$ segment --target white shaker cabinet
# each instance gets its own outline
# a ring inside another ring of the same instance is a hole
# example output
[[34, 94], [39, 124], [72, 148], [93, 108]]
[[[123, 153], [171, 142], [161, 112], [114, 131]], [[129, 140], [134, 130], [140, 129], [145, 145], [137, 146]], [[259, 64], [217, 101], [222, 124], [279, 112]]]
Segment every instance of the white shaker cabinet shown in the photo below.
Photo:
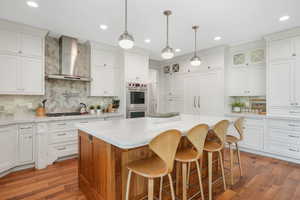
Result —
[[34, 128], [32, 124], [24, 124], [26, 125], [21, 125], [19, 126], [18, 139], [19, 143], [18, 148], [18, 164], [20, 165], [25, 164], [34, 163], [34, 149], [35, 145], [34, 142]]
[[16, 163], [17, 159], [17, 145], [18, 141], [17, 134], [17, 127], [15, 126], [3, 126], [1, 127], [0, 128], [0, 145], [1, 149], [0, 154], [0, 173], [10, 169], [14, 167]]
[[25, 95], [44, 95], [44, 50], [45, 48], [44, 41], [47, 31], [30, 27], [29, 26], [8, 22], [9, 21], [0, 20], [0, 94]]
[[293, 48], [293, 39], [289, 38], [285, 39], [272, 41], [269, 45], [269, 60], [270, 62], [274, 62], [290, 60], [293, 56], [294, 53]]
[[149, 65], [149, 56], [141, 54], [128, 52], [126, 52], [124, 53], [125, 65], [125, 78], [127, 82], [135, 82], [148, 83]]

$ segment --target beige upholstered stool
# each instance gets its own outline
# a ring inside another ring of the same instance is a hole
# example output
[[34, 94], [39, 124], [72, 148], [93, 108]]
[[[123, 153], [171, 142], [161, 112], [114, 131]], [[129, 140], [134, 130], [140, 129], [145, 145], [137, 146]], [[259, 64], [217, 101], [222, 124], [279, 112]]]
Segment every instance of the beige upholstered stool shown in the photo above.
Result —
[[192, 128], [187, 134], [187, 139], [192, 143], [193, 147], [184, 148], [177, 151], [176, 155], [175, 160], [181, 163], [182, 163], [182, 194], [182, 198], [183, 200], [187, 200], [187, 164], [194, 162], [196, 163], [197, 170], [199, 182], [201, 197], [202, 200], [204, 200], [204, 196], [202, 183], [202, 179], [201, 172], [199, 164], [199, 159], [201, 159], [203, 154], [203, 150], [206, 137], [209, 129], [208, 125], [202, 124], [201, 124]]
[[156, 155], [151, 158], [135, 161], [128, 164], [129, 173], [128, 176], [127, 181], [126, 196], [126, 200], [129, 200], [130, 182], [132, 173], [148, 178], [148, 200], [154, 200], [154, 178], [161, 178], [160, 193], [160, 200], [162, 199], [162, 180], [164, 176], [168, 175], [170, 183], [170, 187], [172, 198], [172, 200], [175, 200], [175, 197], [171, 173], [173, 169], [175, 156], [180, 140], [181, 136], [181, 132], [177, 130], [170, 130], [160, 134], [156, 137], [150, 142], [149, 147]]
[[212, 130], [216, 135], [219, 140], [218, 142], [216, 141], [207, 141], [205, 142], [204, 151], [208, 152], [208, 174], [209, 194], [209, 200], [212, 200], [212, 156], [213, 152], [218, 152], [219, 156], [219, 160], [221, 164], [221, 168], [222, 174], [223, 179], [224, 191], [226, 191], [226, 183], [225, 178], [223, 161], [222, 154], [221, 150], [223, 149], [226, 135], [229, 124], [229, 121], [227, 120], [222, 120], [215, 125]]
[[234, 183], [233, 171], [234, 165], [234, 160], [232, 144], [236, 146], [238, 162], [239, 166], [240, 174], [240, 176], [242, 176], [242, 172], [241, 161], [240, 153], [238, 145], [238, 142], [242, 141], [244, 137], [244, 132], [243, 128], [244, 118], [240, 118], [235, 121], [234, 126], [238, 133], [239, 133], [240, 137], [238, 138], [234, 136], [230, 135], [226, 135], [226, 144], [227, 142], [229, 146], [230, 158], [230, 182], [232, 186]]

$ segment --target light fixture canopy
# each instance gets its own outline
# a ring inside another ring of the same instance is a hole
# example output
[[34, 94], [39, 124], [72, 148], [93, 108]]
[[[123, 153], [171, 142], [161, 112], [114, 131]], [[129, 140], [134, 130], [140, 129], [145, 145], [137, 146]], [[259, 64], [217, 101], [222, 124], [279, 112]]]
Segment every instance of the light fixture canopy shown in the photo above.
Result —
[[197, 66], [201, 65], [201, 61], [200, 57], [197, 56], [197, 31], [199, 28], [199, 26], [196, 26], [196, 25], [191, 28], [194, 30], [195, 34], [194, 49], [194, 54], [190, 61], [190, 64], [193, 66]]
[[167, 10], [162, 13], [166, 16], [167, 20], [167, 28], [166, 37], [167, 35], [166, 40], [166, 47], [162, 50], [161, 55], [163, 59], [170, 59], [174, 57], [174, 51], [169, 45], [169, 16], [173, 13], [171, 12], [173, 11]]
[[118, 41], [120, 47], [124, 49], [129, 49], [133, 48], [134, 44], [134, 39], [132, 35], [128, 33], [127, 28], [127, 0], [125, 0], [125, 29], [124, 33], [121, 34]]

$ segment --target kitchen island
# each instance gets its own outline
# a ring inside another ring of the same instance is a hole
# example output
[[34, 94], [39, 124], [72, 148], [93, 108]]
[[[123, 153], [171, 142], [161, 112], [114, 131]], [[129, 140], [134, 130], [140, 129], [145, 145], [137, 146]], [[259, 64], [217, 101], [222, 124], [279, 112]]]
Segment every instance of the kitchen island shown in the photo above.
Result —
[[[126, 119], [91, 123], [87, 125], [78, 125], [79, 133], [79, 187], [89, 200], [121, 200], [125, 199], [125, 195], [126, 181], [128, 172], [126, 165], [130, 162], [150, 157], [152, 154], [147, 145], [154, 137], [167, 130], [172, 129], [178, 129], [184, 134], [191, 128], [196, 125], [201, 123], [205, 123], [211, 126], [219, 121], [224, 119], [224, 117], [194, 116], [195, 115], [181, 115], [176, 117], [164, 119], [150, 118]], [[147, 195], [147, 180], [139, 176], [133, 176], [131, 184], [130, 199], [140, 199]], [[180, 165], [177, 163], [172, 176], [176, 181], [176, 195], [181, 195], [181, 182]], [[207, 182], [205, 178], [207, 177], [207, 155], [204, 154], [202, 166], [205, 194], [207, 191]], [[189, 192], [194, 193], [198, 189], [196, 173], [194, 173], [192, 169], [190, 183], [196, 187], [191, 186]], [[213, 168], [214, 180], [218, 179], [220, 175], [217, 158], [214, 154], [213, 159]], [[214, 188], [214, 192], [220, 192], [222, 188], [222, 181], [216, 181]], [[165, 191], [164, 199], [170, 199], [169, 191]], [[155, 193], [157, 194], [159, 184], [155, 181]], [[180, 145], [181, 146], [189, 145], [184, 139]], [[164, 187], [167, 188], [168, 181], [164, 181]], [[208, 138], [213, 139], [213, 136], [208, 136]]]

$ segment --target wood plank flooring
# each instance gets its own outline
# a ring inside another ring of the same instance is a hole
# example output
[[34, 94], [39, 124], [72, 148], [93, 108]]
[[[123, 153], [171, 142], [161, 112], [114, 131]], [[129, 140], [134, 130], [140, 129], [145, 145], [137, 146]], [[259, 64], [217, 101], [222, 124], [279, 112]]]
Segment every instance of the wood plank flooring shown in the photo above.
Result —
[[[231, 189], [237, 193], [233, 199], [234, 200], [300, 200], [300, 165], [295, 164], [270, 158], [263, 157], [246, 153], [242, 153], [242, 162], [244, 171], [244, 175], [240, 180], [238, 177], [238, 170], [235, 170], [236, 174], [236, 185]], [[30, 169], [12, 173], [0, 179], [0, 200], [87, 200], [78, 189], [77, 170], [77, 160], [74, 159], [57, 163], [43, 170], [38, 170]], [[227, 153], [224, 155], [228, 158]]]

